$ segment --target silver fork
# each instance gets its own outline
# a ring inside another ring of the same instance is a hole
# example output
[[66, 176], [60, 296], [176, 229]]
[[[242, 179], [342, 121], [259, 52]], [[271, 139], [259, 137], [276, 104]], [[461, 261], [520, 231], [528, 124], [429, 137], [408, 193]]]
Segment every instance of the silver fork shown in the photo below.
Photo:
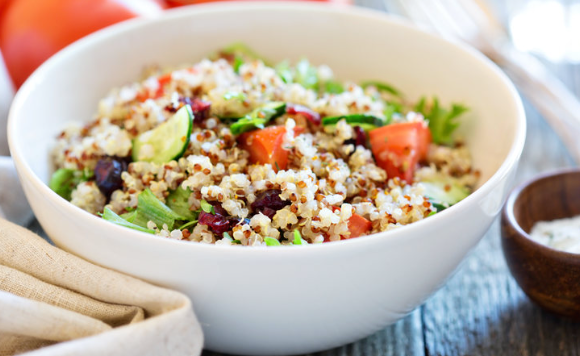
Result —
[[580, 165], [580, 101], [566, 88], [564, 84], [548, 71], [546, 67], [537, 59], [531, 55], [516, 50], [509, 40], [505, 30], [490, 10], [482, 0], [384, 0], [387, 8], [406, 17], [421, 27], [433, 30], [444, 37], [463, 41], [479, 50], [500, 66], [542, 115], [562, 140], [577, 165]]

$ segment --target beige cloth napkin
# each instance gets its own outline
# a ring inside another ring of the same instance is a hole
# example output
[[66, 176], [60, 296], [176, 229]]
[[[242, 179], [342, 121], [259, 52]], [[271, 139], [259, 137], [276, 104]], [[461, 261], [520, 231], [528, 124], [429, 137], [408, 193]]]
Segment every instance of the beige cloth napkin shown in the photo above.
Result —
[[97, 266], [52, 246], [30, 231], [0, 218], [0, 355], [13, 355], [25, 352], [28, 356], [85, 355], [139, 356], [156, 355], [200, 355], [203, 341], [201, 328], [193, 312], [190, 300], [183, 294], [151, 285], [137, 279]]

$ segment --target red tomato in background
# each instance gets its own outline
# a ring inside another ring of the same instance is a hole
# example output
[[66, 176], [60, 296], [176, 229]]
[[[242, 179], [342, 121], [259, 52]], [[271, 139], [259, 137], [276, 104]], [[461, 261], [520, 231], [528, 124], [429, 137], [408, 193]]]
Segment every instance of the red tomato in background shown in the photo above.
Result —
[[80, 38], [100, 29], [115, 23], [141, 15], [154, 15], [160, 13], [167, 6], [160, 0], [0, 0], [0, 47], [8, 70], [16, 88], [20, 87], [27, 77], [43, 62], [56, 52]]
[[[0, 50], [15, 87], [18, 89], [30, 74], [43, 62], [55, 53], [69, 44], [95, 31], [118, 22], [138, 16], [147, 16], [159, 14], [164, 8], [208, 2], [221, 0], [0, 0]], [[352, 0], [311, 0], [309, 1], [328, 2], [350, 4]]]
[[4, 13], [4, 9], [11, 0], [0, 0], [0, 15]]
[[[171, 7], [176, 7], [186, 5], [191, 5], [201, 3], [205, 3], [219, 1], [223, 1], [221, 0], [166, 0], [166, 3]], [[340, 4], [352, 4], [352, 0], [311, 0], [309, 1], [320, 2], [328, 2]], [[225, 1], [241, 1], [239, 0], [222, 0]], [[261, 0], [264, 1], [272, 1], [270, 0]], [[294, 0], [297, 1], [304, 1], [302, 0]]]
[[426, 158], [429, 146], [432, 140], [431, 134], [427, 124], [420, 122], [411, 122], [409, 123], [396, 123], [384, 126], [370, 131], [369, 136], [371, 148], [376, 160], [378, 166], [386, 170], [388, 178], [398, 177], [408, 183], [412, 183], [415, 170], [418, 163]]

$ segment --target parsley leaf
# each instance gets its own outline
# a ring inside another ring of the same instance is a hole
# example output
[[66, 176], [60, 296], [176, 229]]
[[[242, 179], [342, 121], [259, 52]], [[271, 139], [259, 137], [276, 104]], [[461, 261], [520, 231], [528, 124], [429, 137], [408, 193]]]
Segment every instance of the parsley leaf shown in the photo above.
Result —
[[209, 203], [205, 200], [201, 200], [201, 208], [204, 212], [213, 214], [214, 216], [215, 214], [214, 206]]
[[302, 59], [296, 64], [295, 71], [295, 82], [302, 85], [304, 88], [308, 89], [317, 90], [319, 83], [318, 75], [316, 67], [312, 66], [307, 59]]
[[296, 245], [305, 245], [309, 243], [303, 239], [299, 231], [297, 229], [293, 231], [294, 235], [294, 239], [293, 244]]
[[282, 80], [284, 83], [288, 84], [293, 82], [294, 78], [294, 74], [289, 62], [287, 60], [279, 63], [275, 68], [276, 72]]
[[339, 94], [344, 92], [344, 88], [342, 84], [341, 83], [337, 81], [332, 80], [330, 81], [324, 82], [324, 90], [322, 90], [326, 93], [333, 94]]
[[270, 237], [265, 237], [264, 240], [267, 246], [281, 246], [281, 245], [277, 239]]
[[424, 96], [416, 105], [414, 109], [417, 112], [421, 113], [429, 122], [429, 126], [432, 136], [434, 142], [438, 144], [452, 145], [454, 142], [452, 135], [459, 125], [458, 118], [467, 111], [469, 110], [466, 106], [456, 103], [452, 103], [450, 109], [446, 109], [441, 107], [437, 98], [435, 96], [429, 104]]

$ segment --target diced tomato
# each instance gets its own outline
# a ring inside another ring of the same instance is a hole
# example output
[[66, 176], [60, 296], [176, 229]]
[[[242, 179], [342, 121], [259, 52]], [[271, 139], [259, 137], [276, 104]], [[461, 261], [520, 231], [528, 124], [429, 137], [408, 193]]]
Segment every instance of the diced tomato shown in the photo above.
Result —
[[350, 238], [355, 238], [367, 233], [372, 229], [372, 222], [363, 217], [357, 214], [353, 214], [348, 221], [348, 226], [350, 233]]
[[432, 137], [431, 132], [427, 124], [420, 124], [418, 128], [418, 141], [419, 161], [421, 162], [426, 160], [430, 145], [432, 141]]
[[[282, 147], [283, 141], [283, 137], [286, 132], [285, 126], [272, 126], [260, 130], [256, 130], [244, 133], [238, 137], [238, 142], [241, 148], [247, 150], [250, 154], [250, 162], [260, 164], [271, 164], [276, 171], [286, 169], [288, 162], [288, 157], [289, 151]], [[295, 136], [303, 132], [304, 128], [297, 126], [294, 129]]]
[[431, 134], [427, 125], [422, 122], [412, 122], [410, 123], [398, 123], [392, 124], [372, 130], [369, 133], [371, 148], [378, 166], [386, 170], [388, 178], [392, 178], [397, 177], [410, 183], [412, 183], [415, 170], [418, 163], [426, 158], [429, 146], [431, 142]]
[[138, 93], [136, 97], [137, 101], [143, 102], [150, 98], [153, 99], [157, 99], [164, 95], [164, 86], [171, 81], [171, 73], [168, 73], [157, 78], [158, 83], [158, 87], [155, 92], [151, 92], [147, 90]]
[[170, 82], [172, 78], [172, 74], [171, 73], [167, 73], [157, 78], [158, 80], [159, 86], [162, 87], [166, 84]]

